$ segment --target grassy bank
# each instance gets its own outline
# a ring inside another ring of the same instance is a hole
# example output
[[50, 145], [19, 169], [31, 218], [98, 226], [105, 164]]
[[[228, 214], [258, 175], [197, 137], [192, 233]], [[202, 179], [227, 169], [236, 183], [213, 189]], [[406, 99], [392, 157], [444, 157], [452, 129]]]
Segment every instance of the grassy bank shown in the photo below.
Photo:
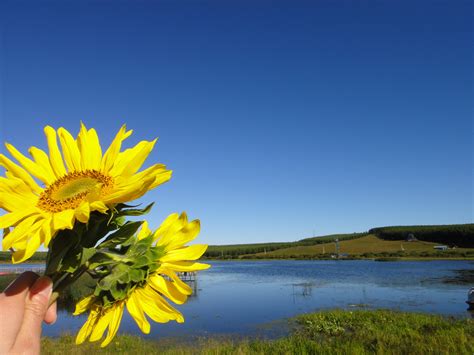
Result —
[[177, 339], [163, 339], [156, 342], [147, 341], [135, 336], [120, 335], [104, 350], [99, 348], [97, 344], [88, 343], [80, 346], [74, 346], [74, 336], [64, 336], [58, 339], [43, 338], [42, 349], [44, 354], [68, 353], [73, 354], [109, 353], [166, 354], [310, 354], [318, 353], [327, 354], [468, 354], [474, 353], [474, 321], [470, 319], [458, 320], [434, 315], [396, 312], [383, 310], [372, 311], [362, 310], [352, 312], [348, 311], [337, 310], [314, 313], [300, 316], [290, 321], [295, 327], [289, 336], [276, 340], [244, 340], [234, 341], [230, 339], [216, 338], [197, 339], [192, 343], [183, 344]]

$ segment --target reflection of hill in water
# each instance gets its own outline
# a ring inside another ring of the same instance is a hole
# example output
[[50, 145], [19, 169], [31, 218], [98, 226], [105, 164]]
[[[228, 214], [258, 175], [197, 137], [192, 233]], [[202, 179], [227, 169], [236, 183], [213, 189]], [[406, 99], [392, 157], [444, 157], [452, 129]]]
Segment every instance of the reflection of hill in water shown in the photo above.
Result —
[[474, 269], [460, 269], [458, 270], [452, 270], [452, 275], [444, 276], [437, 278], [431, 278], [423, 281], [423, 283], [431, 284], [434, 283], [438, 283], [456, 285], [474, 285]]

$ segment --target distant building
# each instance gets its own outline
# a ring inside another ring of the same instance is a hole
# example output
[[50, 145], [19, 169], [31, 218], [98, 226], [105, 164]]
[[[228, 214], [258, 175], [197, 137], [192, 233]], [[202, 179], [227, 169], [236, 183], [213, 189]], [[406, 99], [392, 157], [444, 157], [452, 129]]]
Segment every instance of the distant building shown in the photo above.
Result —
[[435, 251], [436, 250], [440, 250], [443, 251], [448, 249], [448, 246], [444, 245], [436, 245], [438, 246], [434, 246]]
[[410, 233], [410, 235], [409, 233], [406, 239], [406, 241], [410, 242], [417, 241], [416, 236], [415, 238], [414, 234]]

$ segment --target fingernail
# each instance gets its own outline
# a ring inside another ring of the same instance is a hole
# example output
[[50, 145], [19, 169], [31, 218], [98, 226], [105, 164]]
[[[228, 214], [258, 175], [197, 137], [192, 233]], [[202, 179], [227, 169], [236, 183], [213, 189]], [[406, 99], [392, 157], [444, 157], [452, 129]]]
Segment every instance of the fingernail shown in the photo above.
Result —
[[44, 296], [48, 298], [51, 296], [52, 292], [52, 282], [50, 278], [45, 276], [40, 276], [42, 277], [38, 278], [31, 288], [30, 291], [31, 296], [39, 295]]

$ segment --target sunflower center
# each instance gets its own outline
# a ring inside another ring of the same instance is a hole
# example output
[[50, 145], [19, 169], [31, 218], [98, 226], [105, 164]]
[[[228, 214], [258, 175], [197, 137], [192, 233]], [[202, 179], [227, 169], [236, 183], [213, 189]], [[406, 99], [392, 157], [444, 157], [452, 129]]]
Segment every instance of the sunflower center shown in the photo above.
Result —
[[97, 195], [97, 199], [105, 192], [110, 189], [113, 184], [112, 178], [101, 173], [95, 170], [87, 170], [79, 172], [72, 172], [58, 179], [41, 193], [38, 203], [38, 207], [49, 212], [58, 212], [75, 208], [90, 195]]

